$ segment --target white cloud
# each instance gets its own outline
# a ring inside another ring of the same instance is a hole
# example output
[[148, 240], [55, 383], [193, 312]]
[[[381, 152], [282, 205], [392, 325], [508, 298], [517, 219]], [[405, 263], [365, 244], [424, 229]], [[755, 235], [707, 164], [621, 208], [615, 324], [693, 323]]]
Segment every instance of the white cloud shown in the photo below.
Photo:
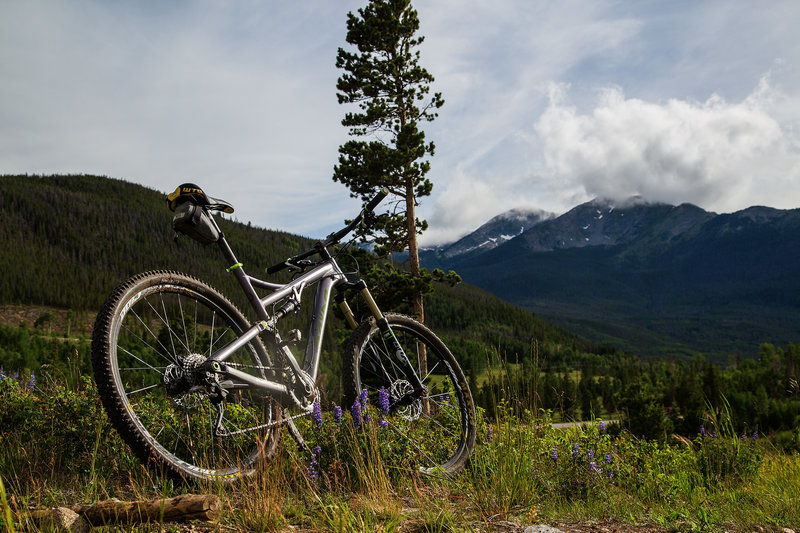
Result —
[[[213, 194], [234, 202], [239, 218], [264, 226], [320, 236], [351, 214], [359, 202], [349, 199], [346, 188], [330, 179], [338, 147], [347, 137], [340, 121], [346, 110], [335, 102], [336, 48], [344, 44], [346, 14], [366, 4], [366, 0], [284, 2], [240, 0], [165, 3], [88, 0], [4, 0], [0, 6], [0, 172], [86, 172], [107, 174], [167, 191], [182, 181], [197, 181]], [[436, 78], [433, 89], [443, 91], [446, 103], [438, 119], [424, 128], [438, 149], [432, 161], [433, 197], [423, 199], [419, 214], [432, 223], [427, 237], [458, 237], [503, 210], [526, 205], [558, 211], [586, 198], [584, 183], [599, 191], [604, 182], [560, 174], [543, 162], [544, 139], [533, 129], [546, 114], [573, 112], [570, 124], [551, 124], [552, 134], [600, 135], [601, 110], [650, 112], [668, 130], [669, 117], [694, 115], [743, 121], [757, 132], [765, 131], [759, 112], [779, 123], [779, 138], [770, 145], [761, 137], [747, 145], [747, 129], [735, 144], [718, 133], [732, 125], [691, 122], [698, 146], [709, 141], [711, 156], [668, 157], [678, 141], [652, 149], [662, 164], [685, 165], [675, 170], [700, 172], [715, 192], [725, 177], [710, 161], [725, 161], [725, 149], [752, 149], [750, 163], [736, 153], [732, 157], [755, 172], [777, 177], [790, 168], [797, 177], [795, 137], [799, 130], [800, 42], [795, 36], [800, 2], [776, 0], [767, 8], [747, 0], [707, 0], [675, 3], [598, 0], [463, 2], [459, 0], [415, 0], [424, 37], [420, 61]], [[590, 152], [571, 152], [550, 142], [551, 158], [589, 173]], [[767, 92], [755, 103], [744, 102], [760, 74], [771, 68], [777, 71]], [[549, 104], [548, 81], [570, 84], [569, 103]], [[597, 87], [620, 86], [618, 104], [595, 100]], [[776, 201], [765, 196], [761, 203], [799, 202], [788, 182]], [[738, 195], [754, 197], [772, 188], [749, 190], [750, 181], [742, 178], [727, 185], [741, 185]], [[721, 96], [717, 102], [705, 102], [713, 92]]]
[[593, 112], [582, 114], [566, 102], [566, 88], [554, 87], [549, 106], [534, 127], [542, 140], [544, 151], [544, 179], [581, 190], [589, 197], [597, 196], [620, 198], [638, 194], [650, 200], [672, 203], [691, 202], [713, 210], [728, 211], [742, 208], [759, 202], [781, 207], [794, 207], [800, 200], [798, 185], [792, 183], [800, 158], [795, 142], [774, 115], [775, 103], [782, 95], [771, 89], [766, 76], [753, 93], [741, 102], [731, 104], [715, 94], [703, 103], [672, 99], [658, 104], [626, 97], [620, 88], [604, 89]]

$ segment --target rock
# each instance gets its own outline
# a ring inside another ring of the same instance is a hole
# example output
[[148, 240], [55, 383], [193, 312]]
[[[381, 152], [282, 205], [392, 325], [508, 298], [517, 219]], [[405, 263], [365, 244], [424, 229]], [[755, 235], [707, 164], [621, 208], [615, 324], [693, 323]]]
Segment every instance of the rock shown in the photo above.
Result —
[[528, 526], [528, 527], [524, 529], [524, 533], [564, 533], [564, 532], [556, 528], [547, 525], [539, 524], [537, 525]]
[[55, 508], [51, 509], [36, 510], [31, 512], [31, 517], [39, 529], [73, 533], [87, 533], [91, 531], [92, 527], [85, 519], [75, 512], [68, 508]]

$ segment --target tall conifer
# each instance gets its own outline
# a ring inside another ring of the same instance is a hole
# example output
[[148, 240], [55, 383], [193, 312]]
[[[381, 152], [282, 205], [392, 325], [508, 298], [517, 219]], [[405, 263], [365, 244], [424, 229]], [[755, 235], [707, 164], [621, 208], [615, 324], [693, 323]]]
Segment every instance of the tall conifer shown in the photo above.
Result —
[[444, 104], [440, 93], [429, 93], [434, 77], [419, 65], [421, 37], [416, 35], [419, 28], [419, 19], [409, 0], [372, 0], [356, 14], [348, 13], [346, 41], [355, 49], [349, 51], [339, 48], [336, 65], [344, 71], [337, 83], [339, 103], [357, 105], [358, 111], [347, 112], [342, 122], [354, 139], [340, 146], [338, 164], [334, 169], [333, 179], [349, 187], [352, 196], [367, 200], [382, 188], [386, 188], [398, 199], [394, 211], [380, 218], [372, 231], [378, 255], [408, 250], [412, 309], [420, 320], [424, 320], [421, 275], [418, 253], [417, 235], [426, 229], [427, 223], [415, 216], [419, 198], [430, 195], [433, 183], [425, 177], [431, 167], [427, 157], [434, 154], [434, 143], [426, 143], [420, 124], [437, 118], [436, 110]]

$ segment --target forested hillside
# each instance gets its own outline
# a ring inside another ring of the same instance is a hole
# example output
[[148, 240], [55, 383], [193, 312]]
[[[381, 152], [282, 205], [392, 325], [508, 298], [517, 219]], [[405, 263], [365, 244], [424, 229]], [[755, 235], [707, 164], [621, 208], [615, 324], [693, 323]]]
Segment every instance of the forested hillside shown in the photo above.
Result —
[[[0, 255], [0, 304], [42, 305], [93, 313], [115, 286], [135, 273], [153, 269], [174, 269], [196, 276], [222, 291], [247, 313], [247, 305], [234, 279], [226, 270], [222, 255], [215, 245], [203, 246], [186, 237], [173, 241], [172, 214], [166, 206], [163, 193], [120, 180], [94, 176], [0, 176], [0, 209], [3, 219], [0, 229], [0, 245], [6, 252]], [[485, 366], [486, 350], [497, 350], [511, 357], [528, 354], [532, 341], [556, 353], [562, 344], [572, 350], [583, 350], [587, 348], [577, 337], [537, 319], [530, 313], [472, 287], [451, 288], [441, 284], [430, 298], [426, 321], [447, 339], [465, 350], [460, 356], [463, 366]], [[262, 229], [218, 217], [219, 223], [237, 256], [251, 275], [265, 277], [264, 268], [300, 251], [313, 241], [283, 232]]]
[[[440, 283], [426, 301], [426, 322], [443, 337], [465, 369], [479, 405], [495, 415], [499, 402], [523, 408], [550, 410], [560, 418], [619, 417], [635, 434], [655, 437], [675, 431], [691, 437], [709, 414], [728, 410], [737, 431], [774, 433], [783, 448], [800, 448], [800, 391], [797, 386], [800, 357], [799, 344], [787, 344], [784, 348], [753, 342], [749, 349], [759, 360], [730, 359], [726, 369], [698, 355], [688, 361], [642, 359], [607, 346], [590, 344], [565, 330], [542, 321], [529, 312], [466, 284], [452, 287]], [[171, 217], [161, 193], [122, 181], [92, 176], [0, 176], [0, 244], [5, 253], [0, 254], [0, 309], [16, 304], [14, 316], [25, 317], [26, 326], [0, 325], [0, 370], [26, 381], [56, 373], [73, 380], [91, 371], [85, 326], [114, 286], [134, 273], [155, 268], [176, 268], [204, 279], [245, 308], [216, 246], [204, 247], [185, 237], [174, 244]], [[219, 223], [248, 271], [259, 276], [265, 267], [299, 251], [311, 241], [291, 234], [254, 228], [228, 219]], [[340, 357], [325, 357], [322, 368], [329, 399], [337, 396]], [[330, 356], [347, 333], [334, 312], [325, 349]]]
[[[199, 276], [226, 292], [234, 286], [232, 277], [226, 275], [221, 255], [215, 247], [204, 247], [187, 238], [181, 238], [175, 245], [171, 223], [172, 214], [167, 207], [162, 193], [120, 180], [91, 176], [50, 176], [46, 177], [4, 176], [0, 179], [0, 210], [4, 216], [0, 228], [0, 242], [7, 253], [0, 254], [0, 303], [40, 304], [79, 310], [97, 309], [111, 290], [130, 275], [146, 270], [160, 268], [176, 269]], [[267, 231], [221, 219], [220, 225], [243, 263], [259, 269], [301, 248], [304, 239], [277, 231]]]

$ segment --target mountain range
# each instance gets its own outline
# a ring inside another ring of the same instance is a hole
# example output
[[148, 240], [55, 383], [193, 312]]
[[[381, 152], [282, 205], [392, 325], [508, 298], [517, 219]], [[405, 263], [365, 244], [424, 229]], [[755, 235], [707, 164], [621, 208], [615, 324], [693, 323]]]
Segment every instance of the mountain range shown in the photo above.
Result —
[[[467, 281], [594, 341], [613, 344], [643, 355], [691, 355], [698, 352], [720, 360], [734, 354], [752, 355], [762, 341], [777, 344], [800, 341], [800, 209], [781, 210], [757, 206], [728, 214], [716, 214], [691, 204], [669, 205], [634, 197], [622, 202], [595, 198], [557, 217], [535, 212], [512, 211], [496, 217], [455, 243], [422, 250], [421, 259], [424, 266], [454, 269]], [[513, 220], [525, 222], [511, 226]]]

